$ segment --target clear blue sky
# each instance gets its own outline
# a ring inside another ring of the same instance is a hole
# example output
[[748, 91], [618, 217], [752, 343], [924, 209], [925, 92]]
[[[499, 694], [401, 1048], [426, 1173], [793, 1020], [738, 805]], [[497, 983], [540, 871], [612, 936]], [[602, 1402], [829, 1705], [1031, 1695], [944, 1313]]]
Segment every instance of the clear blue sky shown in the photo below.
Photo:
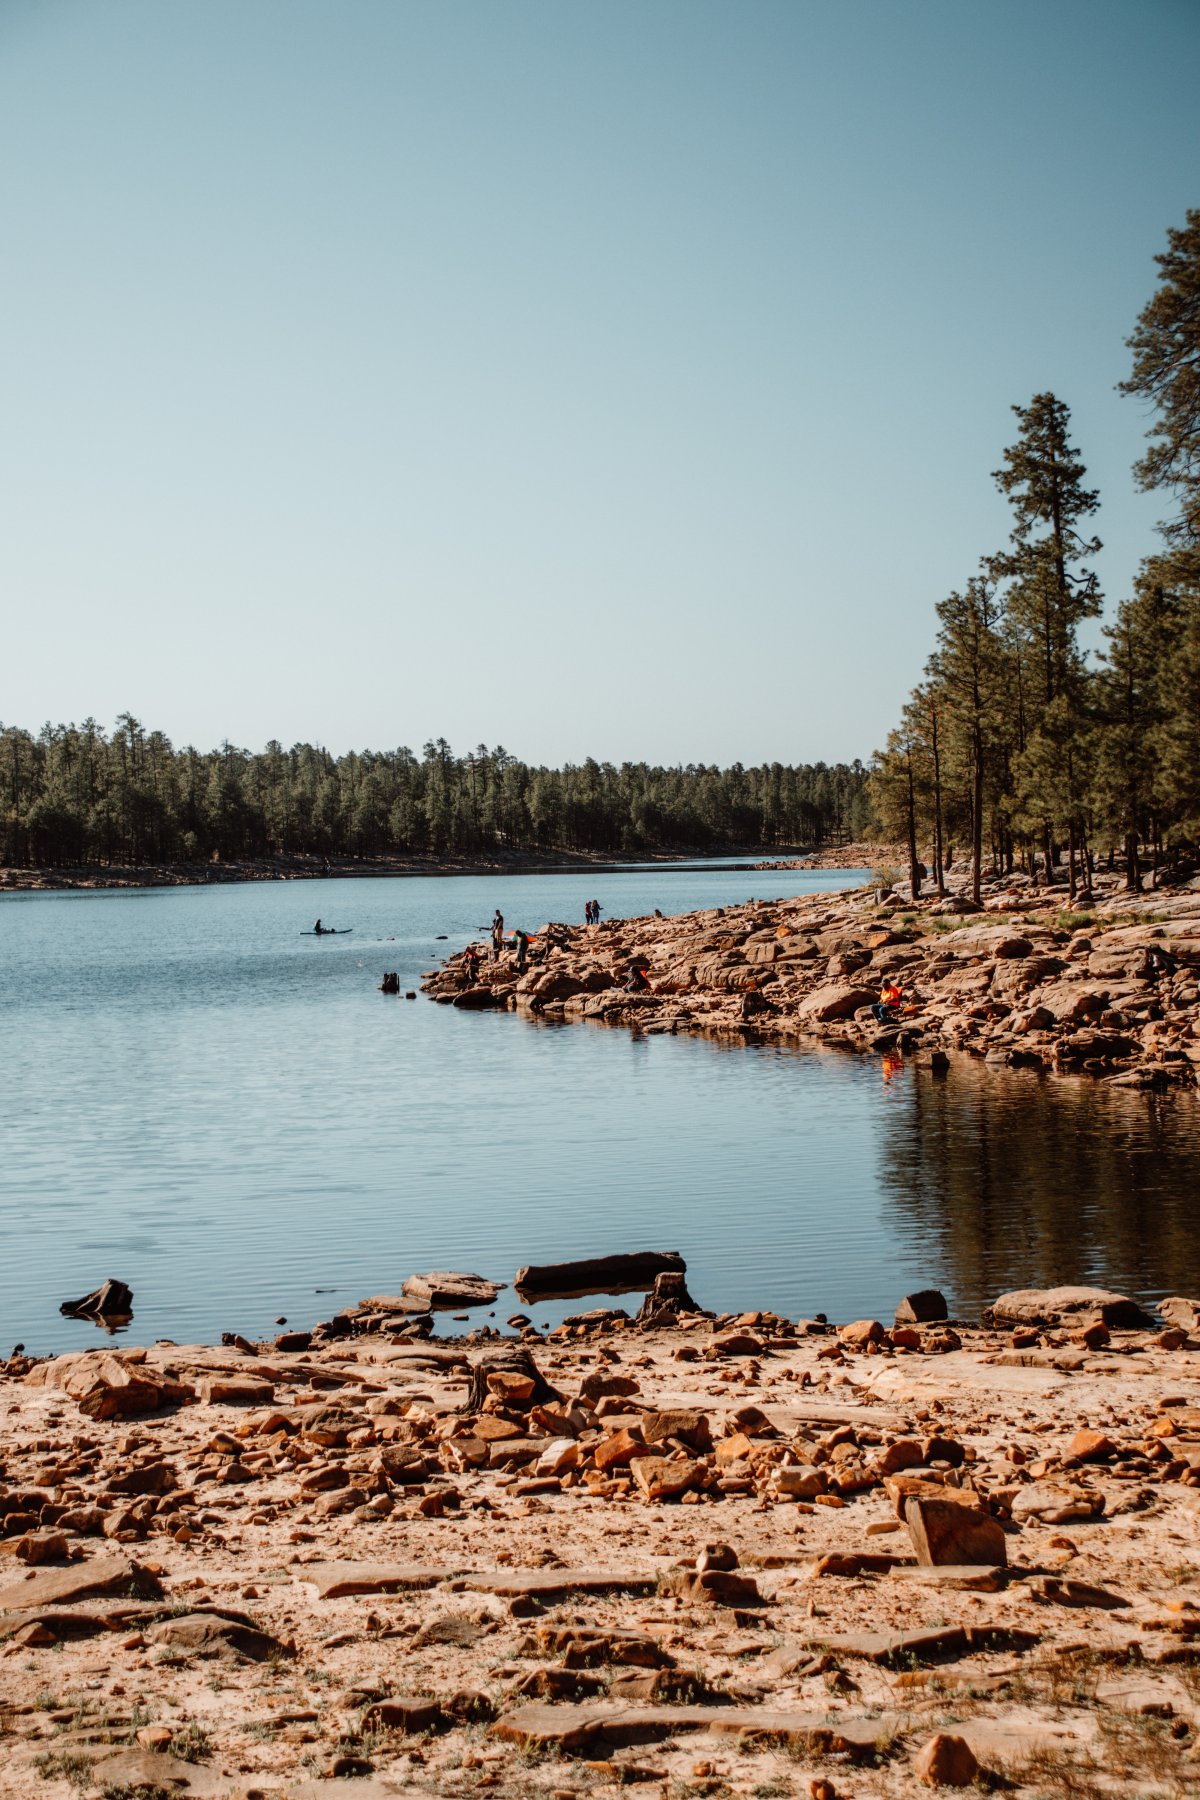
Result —
[[1104, 588], [1116, 599], [1152, 544], [1161, 502], [1132, 491], [1146, 415], [1113, 392], [1168, 229], [1200, 202], [1200, 7], [1195, 0], [592, 0], [0, 0], [0, 220], [4, 267], [0, 343], [0, 721], [28, 725], [130, 709], [180, 744], [309, 739], [346, 747], [499, 742], [528, 760], [797, 761], [867, 755], [883, 738], [932, 645], [932, 606], [1005, 538], [1007, 512], [989, 477], [1015, 427], [1008, 407], [1049, 386], [1066, 399], [1102, 510]]

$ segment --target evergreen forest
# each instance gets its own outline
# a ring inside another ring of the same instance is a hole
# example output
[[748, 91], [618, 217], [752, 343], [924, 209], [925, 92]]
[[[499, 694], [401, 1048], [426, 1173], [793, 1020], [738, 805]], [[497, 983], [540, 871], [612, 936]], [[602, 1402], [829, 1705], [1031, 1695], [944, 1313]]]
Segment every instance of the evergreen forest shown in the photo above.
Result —
[[257, 754], [226, 743], [214, 751], [176, 750], [167, 738], [126, 713], [109, 735], [94, 722], [45, 727], [36, 736], [18, 728], [0, 728], [0, 866], [48, 868], [236, 861], [292, 855], [347, 858], [468, 857], [504, 852], [578, 851], [625, 854], [649, 850], [769, 849], [837, 844], [862, 835], [871, 822], [864, 765], [664, 768], [588, 761], [561, 769], [531, 767], [499, 747], [456, 756], [444, 740], [427, 743], [419, 759], [410, 748], [335, 756], [305, 743], [286, 750], [276, 741]]
[[[1131, 892], [1194, 860], [1200, 840], [1200, 209], [1192, 209], [1158, 258], [1159, 282], [1128, 341], [1133, 365], [1120, 390], [1149, 408], [1149, 446], [1133, 472], [1140, 488], [1168, 495], [1172, 507], [1131, 588], [1107, 615], [1092, 563], [1102, 544], [1092, 529], [1100, 504], [1072, 435], [1068, 404], [1049, 391], [1015, 407], [1016, 433], [993, 477], [1011, 507], [1010, 538], [935, 607], [937, 634], [924, 674], [872, 766], [871, 793], [884, 836], [907, 844], [911, 894], [929, 877], [939, 892], [954, 857], [967, 859], [976, 903], [984, 871], [1022, 868], [1039, 880], [1064, 883], [1073, 897], [1086, 892], [1099, 855], [1122, 869]], [[1097, 620], [1103, 648], [1085, 648], [1080, 633]]]

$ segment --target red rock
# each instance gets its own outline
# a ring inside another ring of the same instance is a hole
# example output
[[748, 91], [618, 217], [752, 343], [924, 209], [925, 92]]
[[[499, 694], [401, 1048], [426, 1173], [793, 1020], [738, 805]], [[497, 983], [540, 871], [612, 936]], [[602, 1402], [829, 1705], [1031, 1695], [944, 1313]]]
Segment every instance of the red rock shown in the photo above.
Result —
[[1117, 1446], [1105, 1435], [1085, 1427], [1080, 1429], [1073, 1437], [1063, 1456], [1064, 1464], [1069, 1465], [1108, 1460], [1117, 1453]]
[[630, 1429], [623, 1429], [614, 1433], [599, 1444], [593, 1453], [594, 1467], [603, 1472], [618, 1468], [626, 1467], [635, 1459], [651, 1455], [653, 1451]]
[[927, 1566], [977, 1564], [1003, 1567], [1007, 1562], [1007, 1539], [1003, 1528], [998, 1521], [978, 1508], [949, 1499], [910, 1495], [904, 1502], [904, 1518], [919, 1562]]
[[838, 1335], [843, 1344], [853, 1349], [865, 1349], [870, 1345], [882, 1344], [886, 1339], [887, 1334], [879, 1320], [864, 1319], [840, 1327]]
[[919, 1324], [945, 1321], [948, 1317], [948, 1308], [944, 1297], [938, 1289], [917, 1291], [904, 1297], [896, 1308], [894, 1321], [898, 1324]]
[[677, 1461], [653, 1455], [635, 1459], [631, 1465], [634, 1481], [648, 1502], [653, 1502], [677, 1498], [687, 1491], [702, 1486], [709, 1473], [706, 1465], [690, 1460]]
[[927, 1461], [920, 1444], [913, 1440], [901, 1439], [884, 1448], [871, 1464], [873, 1473], [882, 1478], [896, 1474], [906, 1469], [921, 1466]]
[[938, 1733], [925, 1744], [915, 1761], [914, 1770], [919, 1779], [931, 1786], [967, 1786], [974, 1782], [980, 1771], [976, 1757], [965, 1740], [953, 1734]]
[[712, 1449], [712, 1439], [709, 1417], [697, 1409], [670, 1409], [644, 1413], [641, 1420], [642, 1435], [646, 1443], [651, 1445], [673, 1439], [703, 1455]]

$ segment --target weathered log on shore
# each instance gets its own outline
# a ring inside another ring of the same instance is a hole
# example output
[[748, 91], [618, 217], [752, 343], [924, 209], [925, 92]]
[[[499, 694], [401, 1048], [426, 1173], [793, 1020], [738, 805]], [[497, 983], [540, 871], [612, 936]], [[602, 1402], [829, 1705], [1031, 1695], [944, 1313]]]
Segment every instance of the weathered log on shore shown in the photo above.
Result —
[[687, 1266], [679, 1252], [646, 1252], [617, 1254], [556, 1264], [523, 1266], [516, 1274], [513, 1285], [522, 1298], [570, 1298], [589, 1294], [634, 1291], [650, 1288], [658, 1275], [669, 1272], [685, 1275]]

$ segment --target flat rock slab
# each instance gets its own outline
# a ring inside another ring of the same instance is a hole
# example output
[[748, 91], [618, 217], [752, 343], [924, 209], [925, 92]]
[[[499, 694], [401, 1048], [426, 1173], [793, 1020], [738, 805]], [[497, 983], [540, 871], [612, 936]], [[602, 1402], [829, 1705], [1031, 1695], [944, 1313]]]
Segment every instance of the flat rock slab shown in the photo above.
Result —
[[135, 1794], [142, 1790], [152, 1793], [164, 1792], [189, 1796], [228, 1796], [232, 1777], [218, 1775], [201, 1765], [187, 1762], [165, 1753], [146, 1750], [125, 1750], [104, 1755], [92, 1764], [91, 1781], [103, 1791]]
[[208, 1613], [194, 1613], [166, 1619], [150, 1627], [147, 1635], [154, 1644], [178, 1655], [218, 1658], [240, 1662], [264, 1662], [273, 1655], [285, 1655], [291, 1653], [278, 1639], [246, 1622]]
[[161, 1598], [162, 1590], [159, 1582], [138, 1564], [123, 1556], [99, 1556], [63, 1567], [32, 1571], [24, 1578], [0, 1588], [0, 1612], [19, 1611], [66, 1605], [91, 1596], [120, 1595], [126, 1598]]
[[474, 1274], [445, 1271], [433, 1272], [409, 1276], [402, 1285], [402, 1293], [432, 1308], [489, 1304], [494, 1301], [504, 1285]]
[[986, 1323], [1039, 1325], [1076, 1324], [1082, 1318], [1100, 1318], [1111, 1327], [1144, 1328], [1152, 1323], [1137, 1302], [1129, 1297], [1109, 1291], [1085, 1287], [1064, 1286], [1045, 1290], [1014, 1290], [1001, 1295], [983, 1313]]
[[912, 1565], [898, 1565], [891, 1571], [892, 1577], [926, 1586], [955, 1591], [998, 1592], [1005, 1586], [1010, 1574], [1006, 1567], [964, 1564], [936, 1566]]
[[601, 1595], [618, 1592], [649, 1594], [655, 1592], [658, 1578], [654, 1572], [602, 1571], [583, 1569], [545, 1568], [536, 1570], [501, 1570], [494, 1572], [470, 1574], [456, 1579], [455, 1587], [464, 1590], [492, 1593], [504, 1597], [530, 1597], [547, 1600], [562, 1598], [572, 1594]]
[[92, 1610], [49, 1606], [0, 1615], [0, 1642], [18, 1630], [31, 1625], [40, 1625], [58, 1641], [91, 1636], [107, 1631], [127, 1629], [131, 1621], [160, 1617], [162, 1608], [156, 1604], [131, 1601], [115, 1601]]
[[1010, 1627], [950, 1626], [907, 1631], [834, 1633], [813, 1639], [813, 1649], [826, 1648], [838, 1655], [863, 1659], [887, 1667], [903, 1667], [918, 1663], [948, 1660], [964, 1655], [995, 1651], [1027, 1650], [1041, 1640], [1037, 1632]]
[[893, 1734], [888, 1719], [781, 1709], [737, 1709], [726, 1706], [667, 1706], [615, 1709], [598, 1704], [566, 1705], [532, 1703], [496, 1721], [490, 1735], [532, 1751], [558, 1748], [567, 1752], [602, 1746], [614, 1748], [664, 1740], [685, 1732], [712, 1732], [749, 1741], [773, 1742], [815, 1754], [848, 1754], [852, 1760], [874, 1760], [879, 1742]]
[[427, 1589], [449, 1580], [460, 1572], [449, 1568], [440, 1569], [411, 1565], [335, 1562], [310, 1564], [297, 1568], [296, 1577], [299, 1581], [316, 1586], [319, 1598], [332, 1599], [350, 1596]]

